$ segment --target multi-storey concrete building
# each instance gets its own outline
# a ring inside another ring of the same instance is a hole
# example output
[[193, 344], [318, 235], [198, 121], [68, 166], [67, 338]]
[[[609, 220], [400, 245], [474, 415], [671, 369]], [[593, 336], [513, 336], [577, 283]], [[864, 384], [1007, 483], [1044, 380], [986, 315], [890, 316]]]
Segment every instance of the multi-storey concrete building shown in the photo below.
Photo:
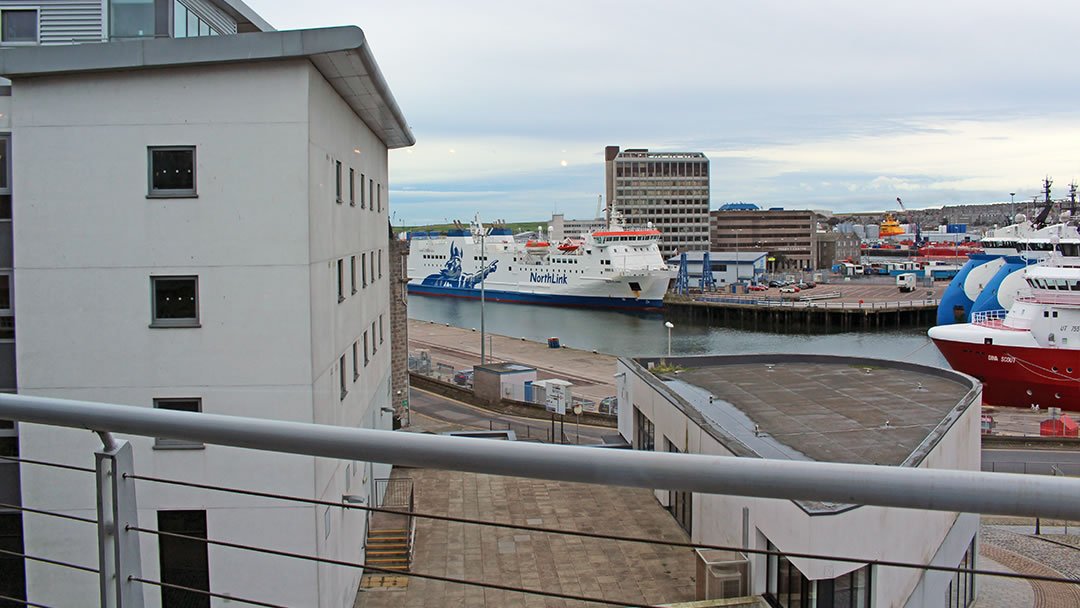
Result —
[[709, 161], [703, 153], [670, 153], [650, 152], [646, 149], [628, 149], [621, 152], [618, 146], [608, 146], [605, 150], [606, 191], [609, 217], [611, 212], [619, 212], [627, 225], [640, 226], [651, 223], [661, 233], [660, 250], [664, 258], [682, 251], [709, 251]]
[[[121, 19], [113, 2], [112, 29], [151, 14], [134, 36], [177, 33], [183, 22], [185, 39], [153, 39], [48, 47], [32, 45], [0, 52], [0, 74], [12, 80], [11, 97], [0, 98], [5, 128], [11, 133], [11, 192], [14, 290], [9, 289], [8, 311], [16, 309], [15, 380], [19, 393], [354, 427], [391, 429], [390, 298], [387, 149], [411, 145], [414, 140], [358, 27], [230, 35], [241, 23], [212, 34], [229, 12], [202, 2], [134, 2], [144, 10]], [[142, 525], [352, 562], [364, 561], [365, 516], [360, 513], [140, 483], [138, 501]], [[262, 453], [226, 447], [131, 437], [139, 473], [226, 487], [246, 487], [338, 503], [345, 494], [371, 498], [375, 478], [388, 475], [389, 465]], [[143, 576], [223, 593], [289, 605], [352, 606], [361, 571], [206, 547], [176, 551], [149, 534], [142, 541]], [[92, 476], [39, 467], [22, 468], [22, 503], [39, 508], [78, 514], [95, 512]], [[26, 552], [87, 565], [98, 560], [94, 533], [57, 520], [25, 515], [22, 532]], [[21, 424], [18, 449], [23, 457], [86, 466], [99, 443], [90, 433]], [[58, 579], [48, 565], [26, 562], [27, 597], [46, 605], [83, 605], [98, 592], [93, 577]], [[147, 605], [210, 605], [207, 596], [180, 597], [146, 590]], [[45, 30], [47, 5], [35, 10]], [[235, 2], [234, 14], [250, 10]]]
[[608, 223], [606, 219], [602, 218], [583, 220], [566, 220], [563, 214], [553, 214], [552, 218], [548, 225], [548, 238], [553, 241], [560, 241], [566, 238], [581, 238], [596, 231], [603, 230], [607, 227]]
[[[273, 31], [272, 27], [240, 0], [178, 0], [166, 2], [143, 0], [112, 2], [105, 0], [0, 0], [0, 48], [28, 47], [96, 43], [134, 38], [219, 36], [244, 32]], [[17, 210], [19, 191], [25, 176], [12, 174], [12, 88], [9, 80], [0, 77], [0, 392], [17, 392], [14, 297], [18, 290], [14, 287], [12, 201], [14, 195]], [[3, 553], [0, 557], [0, 596], [22, 597], [25, 578], [21, 559]], [[0, 549], [22, 554], [22, 518], [18, 511], [0, 507]], [[20, 506], [19, 465], [13, 461], [0, 461], [0, 503]], [[17, 427], [11, 423], [0, 421], [0, 455], [16, 456], [18, 452]]]
[[826, 232], [815, 232], [812, 238], [817, 268], [829, 268], [834, 264], [849, 258], [858, 261], [860, 254], [860, 238], [853, 232], [828, 231]]
[[780, 272], [792, 270], [811, 270], [819, 267], [816, 251], [812, 244], [816, 230], [817, 214], [812, 210], [748, 209], [736, 204], [726, 209], [715, 210], [710, 213], [711, 248], [715, 251], [768, 251], [770, 255], [769, 272]]

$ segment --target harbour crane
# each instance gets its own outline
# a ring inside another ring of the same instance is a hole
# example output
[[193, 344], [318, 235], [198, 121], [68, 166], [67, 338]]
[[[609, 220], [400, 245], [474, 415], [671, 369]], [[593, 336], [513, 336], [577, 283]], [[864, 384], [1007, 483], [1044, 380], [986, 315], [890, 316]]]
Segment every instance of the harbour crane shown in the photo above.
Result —
[[921, 228], [919, 224], [913, 220], [912, 214], [904, 206], [900, 197], [896, 198], [900, 208], [905, 214], [909, 225], [913, 227], [915, 232], [914, 235], [914, 243], [916, 247], [921, 243]]

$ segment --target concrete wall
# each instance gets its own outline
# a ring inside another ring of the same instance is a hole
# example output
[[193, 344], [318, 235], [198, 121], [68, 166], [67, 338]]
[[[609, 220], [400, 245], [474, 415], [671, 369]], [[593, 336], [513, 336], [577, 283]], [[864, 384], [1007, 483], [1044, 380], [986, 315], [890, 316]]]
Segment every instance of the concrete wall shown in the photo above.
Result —
[[[740, 546], [743, 542], [743, 507], [748, 509], [752, 548], [766, 549], [766, 538], [783, 551], [903, 561], [957, 565], [975, 530], [966, 524], [959, 532], [951, 534], [957, 521], [957, 513], [863, 506], [836, 513], [810, 514], [793, 501], [695, 493], [693, 497], [693, 541], [702, 543]], [[633, 412], [635, 407], [655, 424], [655, 449], [662, 452], [670, 442], [683, 452], [725, 456], [739, 455], [679, 409], [676, 404], [637, 374], [623, 359], [619, 363], [619, 431], [629, 443], [634, 439]], [[920, 467], [978, 470], [980, 466], [979, 408], [970, 406], [920, 463]], [[879, 568], [874, 571], [873, 601], [875, 606], [902, 606], [919, 586], [918, 597], [939, 598], [950, 578], [909, 569]], [[859, 568], [860, 564], [791, 558], [792, 563], [810, 579], [830, 579]], [[765, 558], [752, 558], [753, 593], [765, 593]], [[655, 492], [659, 503], [667, 507], [668, 491]]]
[[[22, 393], [151, 406], [154, 397], [201, 397], [206, 412], [389, 429], [389, 343], [369, 345], [369, 364], [352, 378], [352, 343], [388, 312], [388, 275], [338, 304], [336, 260], [386, 248], [385, 214], [334, 202], [332, 158], [345, 160], [386, 186], [386, 149], [306, 60], [49, 77], [14, 83], [14, 174], [19, 185], [15, 229], [18, 382]], [[364, 516], [334, 509], [326, 533], [322, 508], [139, 483], [140, 522], [153, 527], [157, 508], [205, 508], [211, 538], [349, 560], [362, 560]], [[386, 475], [389, 468], [211, 446], [197, 450], [153, 450], [152, 439], [134, 438], [136, 469], [143, 474], [338, 501], [343, 493], [366, 494], [372, 477]], [[211, 590], [291, 605], [346, 606], [352, 603], [360, 571], [210, 548]], [[196, 145], [198, 198], [147, 199], [147, 147], [151, 145]], [[200, 328], [150, 328], [150, 275], [198, 274]], [[86, 514], [93, 512], [92, 477], [29, 467], [22, 478], [25, 504]], [[25, 533], [28, 552], [88, 564], [97, 562], [94, 530], [28, 516]], [[98, 441], [91, 433], [26, 424], [20, 438], [23, 456], [90, 466]], [[28, 563], [27, 580], [31, 597], [48, 605], [77, 605], [96, 593], [96, 578], [75, 576], [56, 586], [53, 567]], [[144, 575], [157, 577], [156, 541], [143, 539]], [[345, 354], [348, 395], [340, 398], [338, 361]], [[158, 605], [159, 593], [146, 593], [148, 607]]]

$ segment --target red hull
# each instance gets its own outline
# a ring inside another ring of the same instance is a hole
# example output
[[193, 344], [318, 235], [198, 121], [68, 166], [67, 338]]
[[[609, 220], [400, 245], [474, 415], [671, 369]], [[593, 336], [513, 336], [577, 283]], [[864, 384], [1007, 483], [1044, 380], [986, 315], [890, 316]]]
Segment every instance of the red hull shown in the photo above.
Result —
[[1065, 410], [1080, 411], [1080, 350], [1070, 349], [1035, 348], [979, 344], [934, 339], [935, 344], [953, 369], [975, 377], [984, 383], [983, 404], [990, 405], [1029, 407], [1037, 403], [1041, 408], [1059, 407]]

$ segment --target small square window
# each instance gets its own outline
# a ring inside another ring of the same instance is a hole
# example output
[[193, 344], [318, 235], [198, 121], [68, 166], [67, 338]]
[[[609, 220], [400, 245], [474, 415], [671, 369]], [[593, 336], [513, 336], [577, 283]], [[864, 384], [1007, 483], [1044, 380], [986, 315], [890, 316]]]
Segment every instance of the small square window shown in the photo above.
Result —
[[194, 276], [151, 276], [152, 302], [152, 314], [151, 327], [199, 327], [198, 292], [198, 278]]
[[149, 181], [149, 188], [148, 197], [169, 198], [196, 197], [195, 167], [195, 146], [174, 146], [172, 147], [148, 147]]
[[[202, 412], [201, 402], [201, 398], [155, 398], [153, 401], [154, 408], [197, 413]], [[161, 438], [155, 438], [154, 449], [203, 449], [205, 445], [201, 442], [183, 439]]]
[[39, 22], [37, 9], [28, 8], [26, 9], [7, 9], [0, 11], [0, 41], [4, 44], [34, 44], [38, 43]]

